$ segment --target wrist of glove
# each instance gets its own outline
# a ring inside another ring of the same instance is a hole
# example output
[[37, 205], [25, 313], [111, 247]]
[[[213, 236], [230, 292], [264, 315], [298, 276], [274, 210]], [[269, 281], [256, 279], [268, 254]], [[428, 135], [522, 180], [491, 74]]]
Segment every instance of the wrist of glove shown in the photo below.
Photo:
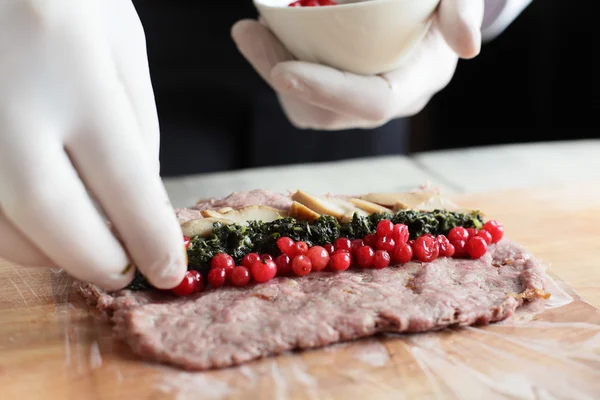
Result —
[[354, 128], [375, 128], [393, 119], [415, 115], [424, 108], [432, 97], [449, 83], [454, 73], [459, 58], [473, 58], [479, 53], [481, 45], [481, 26], [483, 15], [483, 0], [441, 0], [430, 30], [411, 56], [410, 60], [397, 70], [377, 76], [363, 76], [342, 71], [322, 65], [295, 60], [268, 28], [258, 21], [248, 20], [239, 21], [232, 27], [232, 37], [241, 53], [277, 94], [284, 111], [292, 124], [301, 129], [338, 130]]

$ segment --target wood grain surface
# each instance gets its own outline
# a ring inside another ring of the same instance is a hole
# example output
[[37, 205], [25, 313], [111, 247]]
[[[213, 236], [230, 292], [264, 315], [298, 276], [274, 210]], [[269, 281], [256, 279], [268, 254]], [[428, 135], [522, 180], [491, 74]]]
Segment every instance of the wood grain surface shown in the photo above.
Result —
[[70, 278], [63, 273], [21, 267], [0, 261], [0, 399], [343, 399], [531, 399], [542, 398], [587, 399], [600, 398], [600, 311], [600, 256], [600, 181], [561, 187], [543, 187], [466, 196], [455, 199], [462, 205], [482, 209], [489, 218], [497, 218], [504, 223], [508, 237], [521, 243], [549, 266], [566, 294], [556, 289], [551, 306], [539, 313], [522, 313], [517, 319], [483, 328], [471, 328], [419, 335], [392, 335], [345, 343], [314, 351], [291, 353], [220, 371], [193, 373], [142, 362], [123, 344], [111, 339], [111, 325], [95, 318], [80, 297], [71, 291]]

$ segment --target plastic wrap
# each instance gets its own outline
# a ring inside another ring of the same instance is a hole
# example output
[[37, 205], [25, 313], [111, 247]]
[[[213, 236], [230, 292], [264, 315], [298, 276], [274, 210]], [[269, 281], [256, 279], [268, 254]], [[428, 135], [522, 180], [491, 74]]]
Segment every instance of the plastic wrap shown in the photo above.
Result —
[[560, 281], [553, 279], [550, 286], [551, 298], [542, 309], [523, 309], [508, 320], [485, 327], [471, 327], [417, 335], [387, 335], [330, 346], [322, 349], [284, 354], [228, 369], [205, 372], [190, 372], [139, 360], [126, 345], [112, 338], [110, 323], [93, 316], [82, 298], [70, 290], [69, 277], [56, 271], [52, 277], [54, 320], [63, 341], [50, 364], [61, 371], [60, 378], [66, 380], [65, 398], [82, 398], [81, 390], [92, 390], [94, 399], [135, 398], [200, 399], [335, 399], [339, 398], [374, 399], [595, 399], [600, 398], [600, 313]]
[[4, 280], [0, 284], [0, 320], [9, 322], [0, 325], [0, 398], [46, 399], [322, 399], [600, 399], [600, 311], [588, 304], [562, 282], [554, 277], [549, 288], [552, 296], [542, 309], [524, 308], [508, 320], [485, 327], [471, 327], [417, 335], [386, 335], [330, 346], [316, 350], [284, 354], [228, 369], [205, 372], [190, 372], [142, 361], [126, 345], [114, 339], [110, 322], [99, 318], [80, 296], [72, 290], [71, 279], [61, 271], [14, 268], [8, 266], [3, 271]]

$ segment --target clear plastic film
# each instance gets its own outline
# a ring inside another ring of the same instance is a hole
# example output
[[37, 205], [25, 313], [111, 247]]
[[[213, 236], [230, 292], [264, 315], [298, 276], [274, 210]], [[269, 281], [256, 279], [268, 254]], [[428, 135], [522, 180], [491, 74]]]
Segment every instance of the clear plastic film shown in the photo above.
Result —
[[62, 272], [16, 270], [0, 294], [1, 312], [10, 316], [13, 326], [2, 326], [4, 342], [0, 346], [0, 398], [93, 399], [143, 398], [160, 399], [482, 399], [600, 399], [600, 313], [554, 276], [550, 282], [551, 298], [542, 309], [523, 309], [508, 320], [485, 327], [470, 327], [425, 334], [384, 335], [308, 351], [290, 353], [253, 362], [238, 367], [205, 372], [192, 372], [142, 361], [123, 343], [113, 339], [110, 322], [98, 319], [80, 296], [72, 291], [70, 278]]

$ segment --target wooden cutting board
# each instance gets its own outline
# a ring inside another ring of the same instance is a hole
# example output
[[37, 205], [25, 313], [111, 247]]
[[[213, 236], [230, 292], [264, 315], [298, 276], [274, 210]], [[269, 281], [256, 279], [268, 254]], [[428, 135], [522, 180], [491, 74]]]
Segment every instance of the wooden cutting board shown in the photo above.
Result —
[[517, 319], [483, 328], [470, 328], [418, 335], [391, 335], [337, 345], [319, 350], [288, 354], [251, 363], [241, 367], [205, 373], [192, 373], [142, 362], [122, 344], [111, 339], [110, 324], [94, 319], [84, 302], [71, 291], [70, 280], [66, 275], [48, 270], [26, 269], [0, 261], [0, 398], [5, 399], [350, 399], [536, 399], [540, 398], [589, 399], [600, 398], [600, 313], [597, 308], [600, 304], [600, 182], [565, 187], [547, 187], [460, 197], [455, 199], [459, 204], [482, 209], [491, 218], [497, 218], [505, 224], [507, 236], [523, 244], [538, 257], [549, 264], [559, 283], [549, 307], [536, 315], [524, 313]]

